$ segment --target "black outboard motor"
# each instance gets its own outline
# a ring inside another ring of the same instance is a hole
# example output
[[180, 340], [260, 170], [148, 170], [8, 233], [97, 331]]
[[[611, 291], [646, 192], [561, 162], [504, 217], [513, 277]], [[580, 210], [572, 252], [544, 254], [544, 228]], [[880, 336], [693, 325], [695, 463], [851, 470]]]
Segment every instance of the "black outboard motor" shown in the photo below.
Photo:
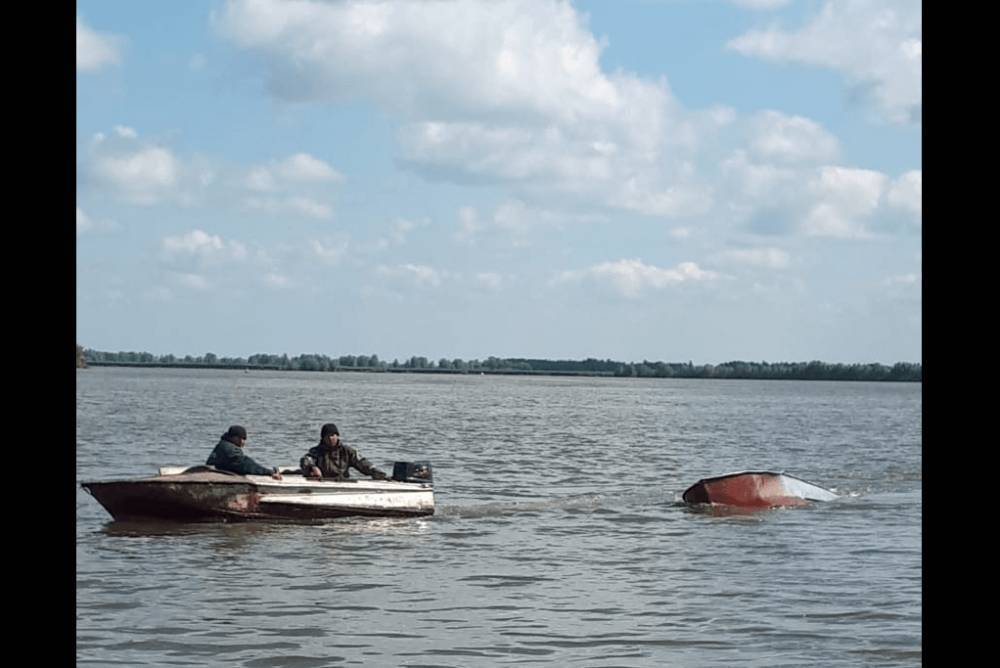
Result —
[[403, 482], [433, 483], [431, 462], [425, 461], [419, 462], [394, 462], [391, 480]]

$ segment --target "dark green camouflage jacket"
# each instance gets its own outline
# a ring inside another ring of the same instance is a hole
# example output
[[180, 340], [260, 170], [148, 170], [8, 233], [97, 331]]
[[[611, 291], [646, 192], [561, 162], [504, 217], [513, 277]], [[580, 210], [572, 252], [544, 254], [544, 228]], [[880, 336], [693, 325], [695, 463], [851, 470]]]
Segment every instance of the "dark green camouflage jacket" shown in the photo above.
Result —
[[321, 442], [309, 450], [300, 460], [300, 467], [303, 474], [307, 474], [311, 466], [318, 466], [324, 478], [330, 478], [338, 480], [345, 480], [350, 479], [348, 468], [353, 467], [362, 473], [377, 479], [382, 479], [386, 477], [385, 473], [376, 468], [366, 459], [360, 456], [355, 449], [340, 443], [335, 448], [330, 448]]

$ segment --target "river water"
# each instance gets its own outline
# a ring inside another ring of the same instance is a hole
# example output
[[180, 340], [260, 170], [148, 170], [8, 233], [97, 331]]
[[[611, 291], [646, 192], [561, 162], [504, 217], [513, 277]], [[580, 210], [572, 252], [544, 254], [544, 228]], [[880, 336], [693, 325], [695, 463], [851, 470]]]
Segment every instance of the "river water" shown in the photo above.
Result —
[[[436, 514], [424, 519], [341, 519], [319, 525], [116, 523], [89, 494], [77, 488], [76, 629], [78, 665], [300, 667], [337, 666], [911, 666], [921, 664], [921, 385], [888, 383], [589, 378], [94, 368], [77, 371], [77, 481], [151, 475], [162, 465], [202, 464], [229, 423], [248, 427], [247, 453], [264, 465], [295, 465], [326, 422], [336, 422], [345, 441], [384, 470], [394, 461], [431, 460], [434, 470]], [[841, 499], [809, 507], [728, 516], [696, 511], [679, 504], [680, 492], [700, 478], [739, 469], [780, 469], [839, 492]]]

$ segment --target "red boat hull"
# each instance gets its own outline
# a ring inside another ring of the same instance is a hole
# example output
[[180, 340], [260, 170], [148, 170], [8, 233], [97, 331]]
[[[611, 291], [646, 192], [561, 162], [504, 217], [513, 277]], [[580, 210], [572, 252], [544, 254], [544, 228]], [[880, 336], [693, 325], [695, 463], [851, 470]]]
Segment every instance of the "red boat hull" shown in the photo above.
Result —
[[814, 500], [829, 500], [836, 497], [833, 492], [782, 473], [762, 471], [736, 473], [700, 480], [685, 491], [682, 496], [684, 501], [693, 504], [704, 504], [723, 505], [748, 508], [763, 508], [807, 505]]

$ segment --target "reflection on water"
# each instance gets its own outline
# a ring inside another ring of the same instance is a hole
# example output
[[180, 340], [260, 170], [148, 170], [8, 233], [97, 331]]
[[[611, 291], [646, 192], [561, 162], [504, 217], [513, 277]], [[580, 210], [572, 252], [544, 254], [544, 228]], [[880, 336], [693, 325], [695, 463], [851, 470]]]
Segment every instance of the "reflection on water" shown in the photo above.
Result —
[[113, 520], [102, 525], [98, 531], [109, 536], [130, 536], [139, 537], [165, 535], [187, 535], [201, 533], [207, 531], [216, 531], [217, 524], [145, 521], [121, 521]]
[[[388, 666], [724, 666], [910, 666], [921, 661], [921, 527], [920, 386], [891, 384], [596, 379], [273, 373], [98, 368], [78, 372], [77, 477], [82, 480], [151, 475], [159, 466], [202, 463], [228, 423], [244, 423], [253, 433], [249, 454], [267, 466], [293, 462], [315, 443], [320, 424], [335, 420], [349, 442], [377, 465], [430, 459], [434, 465], [436, 514], [425, 518], [346, 518], [305, 524], [114, 522], [92, 497], [77, 489], [77, 656], [79, 665]], [[843, 494], [836, 501], [749, 513], [685, 505], [679, 494], [694, 482], [724, 471], [781, 468]], [[150, 434], [151, 443], [136, 451], [134, 435]]]
[[193, 535], [215, 537], [223, 536], [238, 543], [249, 539], [270, 534], [286, 534], [290, 531], [289, 527], [310, 527], [313, 532], [334, 532], [340, 534], [362, 533], [371, 534], [385, 533], [413, 535], [427, 531], [427, 523], [431, 518], [410, 519], [404, 518], [372, 518], [364, 517], [315, 520], [245, 521], [230, 522], [224, 521], [193, 522], [148, 520], [112, 520], [101, 525], [97, 532], [107, 536], [123, 537], [178, 536]]

